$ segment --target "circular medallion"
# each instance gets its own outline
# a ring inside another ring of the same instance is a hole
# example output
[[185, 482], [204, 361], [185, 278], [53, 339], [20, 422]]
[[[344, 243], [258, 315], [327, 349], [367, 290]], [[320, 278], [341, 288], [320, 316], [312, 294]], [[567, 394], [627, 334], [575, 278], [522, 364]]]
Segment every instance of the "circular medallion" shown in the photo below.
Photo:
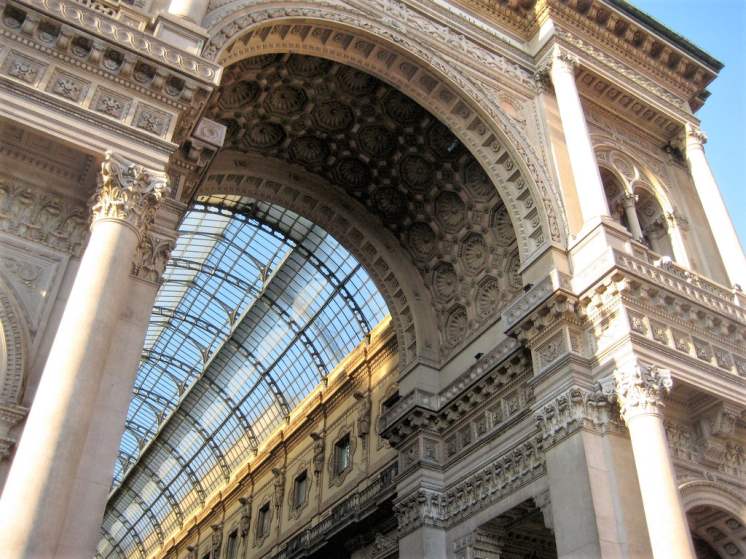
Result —
[[510, 246], [515, 240], [515, 233], [506, 206], [500, 203], [500, 206], [493, 210], [491, 221], [491, 225], [494, 231], [495, 238], [498, 245], [504, 247]]
[[476, 306], [477, 314], [481, 317], [486, 317], [496, 312], [499, 304], [499, 288], [497, 279], [492, 277], [488, 277], [481, 281], [478, 287], [476, 297]]
[[387, 115], [393, 120], [398, 123], [410, 124], [422, 117], [424, 113], [423, 109], [413, 100], [396, 90], [391, 90], [386, 95], [383, 100], [384, 109]]
[[486, 244], [482, 236], [477, 233], [471, 233], [461, 242], [460, 254], [464, 269], [471, 274], [475, 274], [482, 270], [487, 260], [487, 249]]
[[432, 166], [428, 161], [421, 157], [416, 155], [407, 155], [400, 161], [400, 173], [401, 177], [412, 189], [420, 191], [424, 190], [431, 185], [433, 174]]
[[380, 158], [388, 155], [395, 149], [396, 145], [395, 139], [393, 135], [386, 127], [379, 125], [367, 125], [360, 128], [358, 135], [358, 142], [361, 149], [368, 155], [374, 158]]
[[310, 165], [318, 165], [323, 163], [329, 155], [329, 148], [327, 142], [318, 138], [311, 136], [302, 136], [292, 141], [289, 148], [289, 152], [292, 158], [303, 164]]
[[259, 85], [253, 81], [243, 80], [229, 85], [224, 88], [219, 100], [219, 106], [224, 109], [236, 109], [253, 101], [257, 96], [260, 90]]
[[435, 269], [433, 273], [433, 287], [436, 297], [442, 300], [447, 300], [454, 296], [457, 289], [458, 279], [457, 275], [452, 265], [447, 263], [440, 263]]
[[352, 111], [348, 106], [336, 101], [329, 101], [320, 104], [315, 107], [312, 114], [317, 125], [323, 129], [330, 132], [336, 132], [344, 130], [352, 125], [354, 118]]
[[375, 206], [386, 218], [391, 219], [401, 216], [406, 211], [406, 198], [404, 194], [396, 188], [387, 187], [376, 189], [372, 196]]
[[345, 186], [356, 189], [364, 188], [368, 186], [370, 179], [370, 171], [367, 165], [363, 162], [354, 158], [344, 158], [339, 161], [335, 168], [334, 173], [338, 181]]
[[285, 133], [282, 127], [278, 124], [267, 122], [258, 122], [251, 127], [244, 135], [244, 141], [250, 146], [255, 148], [264, 149], [273, 147], [281, 143], [285, 137]]
[[446, 320], [446, 325], [445, 330], [447, 343], [452, 346], [461, 342], [464, 338], [466, 334], [468, 325], [468, 320], [466, 311], [463, 306], [458, 305], [450, 311]]
[[419, 258], [428, 258], [433, 254], [436, 245], [434, 231], [425, 223], [419, 222], [413, 224], [410, 228], [408, 233], [409, 243], [409, 247], [414, 255]]
[[491, 181], [478, 162], [475, 159], [471, 158], [464, 167], [463, 174], [463, 182], [467, 189], [478, 199], [488, 199], [495, 194], [496, 190]]
[[445, 229], [451, 232], [456, 232], [462, 228], [466, 219], [466, 215], [465, 204], [455, 192], [445, 191], [438, 196], [435, 201], [435, 211], [437, 219]]
[[428, 144], [438, 157], [444, 159], [448, 160], [457, 158], [463, 151], [463, 146], [458, 138], [454, 136], [448, 127], [439, 121], [434, 121], [427, 131], [427, 140]]
[[338, 70], [336, 76], [337, 81], [341, 88], [352, 95], [363, 95], [372, 93], [377, 86], [378, 80], [369, 74], [357, 70], [349, 66], [341, 65]]
[[281, 85], [271, 89], [266, 98], [265, 103], [267, 110], [282, 116], [296, 113], [302, 110], [306, 102], [307, 98], [305, 93], [302, 89], [286, 85]]
[[326, 74], [332, 63], [328, 60], [316, 57], [297, 54], [292, 54], [287, 61], [287, 67], [292, 74], [304, 77], [311, 77], [322, 76]]

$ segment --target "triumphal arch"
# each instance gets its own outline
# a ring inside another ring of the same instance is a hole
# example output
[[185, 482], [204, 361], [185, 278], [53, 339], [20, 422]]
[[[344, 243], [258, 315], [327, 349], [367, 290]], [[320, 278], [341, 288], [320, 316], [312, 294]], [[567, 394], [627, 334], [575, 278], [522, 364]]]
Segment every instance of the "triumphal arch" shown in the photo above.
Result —
[[288, 559], [732, 558], [746, 554], [746, 259], [708, 163], [696, 115], [723, 64], [623, 0], [609, 0], [0, 0], [0, 484], [0, 554], [3, 558]]

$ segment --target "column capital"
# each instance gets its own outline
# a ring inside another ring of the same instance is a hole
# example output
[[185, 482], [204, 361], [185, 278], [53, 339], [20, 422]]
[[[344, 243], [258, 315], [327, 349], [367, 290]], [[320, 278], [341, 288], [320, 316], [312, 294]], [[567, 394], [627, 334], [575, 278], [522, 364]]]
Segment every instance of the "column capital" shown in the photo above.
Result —
[[579, 58], [574, 54], [564, 49], [557, 47], [556, 46], [551, 55], [551, 64], [552, 70], [556, 69], [565, 71], [574, 75], [575, 70], [580, 64]]
[[689, 147], [702, 147], [706, 143], [708, 139], [706, 134], [697, 126], [690, 123], [685, 124], [685, 136], [687, 149]]
[[109, 219], [122, 221], [132, 227], [141, 238], [153, 220], [161, 199], [171, 191], [166, 173], [150, 170], [108, 150], [101, 166], [100, 183], [92, 199], [92, 217], [94, 225], [98, 220]]
[[623, 417], [626, 423], [636, 415], [645, 414], [660, 414], [663, 406], [663, 399], [673, 386], [670, 371], [654, 365], [647, 365], [636, 363], [626, 367], [615, 369], [613, 375], [615, 394]]
[[634, 208], [635, 204], [638, 200], [638, 196], [634, 193], [625, 191], [622, 196], [622, 203], [625, 208]]

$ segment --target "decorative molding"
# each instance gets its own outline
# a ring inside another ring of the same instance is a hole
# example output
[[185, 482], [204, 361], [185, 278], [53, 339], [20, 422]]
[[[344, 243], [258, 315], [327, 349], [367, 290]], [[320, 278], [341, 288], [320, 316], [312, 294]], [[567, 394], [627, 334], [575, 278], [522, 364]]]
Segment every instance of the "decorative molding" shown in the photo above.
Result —
[[612, 404], [600, 386], [590, 390], [574, 387], [556, 397], [554, 400], [541, 406], [535, 416], [544, 444], [545, 450], [557, 444], [579, 430], [584, 429], [604, 433], [613, 430], [617, 430], [621, 427], [615, 422]]
[[94, 224], [97, 220], [112, 219], [127, 223], [142, 237], [154, 220], [155, 214], [161, 199], [169, 194], [168, 178], [165, 173], [149, 170], [107, 150], [101, 169], [101, 181], [92, 200], [91, 210]]
[[608, 397], [616, 399], [625, 422], [628, 422], [637, 415], [649, 414], [662, 415], [663, 401], [665, 396], [670, 390], [673, 384], [670, 371], [653, 364], [644, 364], [639, 361], [624, 367], [615, 369], [613, 373], [613, 385], [610, 378], [602, 382], [604, 392]]

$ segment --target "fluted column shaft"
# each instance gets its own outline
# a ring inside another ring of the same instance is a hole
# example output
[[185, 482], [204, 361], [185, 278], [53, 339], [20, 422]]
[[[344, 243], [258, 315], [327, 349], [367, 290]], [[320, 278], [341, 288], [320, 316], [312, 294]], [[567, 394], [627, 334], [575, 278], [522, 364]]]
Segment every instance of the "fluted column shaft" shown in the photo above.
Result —
[[689, 528], [676, 482], [675, 470], [670, 455], [662, 415], [662, 397], [672, 387], [670, 373], [653, 366], [636, 365], [615, 371], [616, 391], [623, 417], [628, 427], [653, 556], [657, 559], [695, 559]]
[[91, 236], [83, 256], [41, 378], [0, 502], [0, 546], [6, 559], [44, 559], [53, 557], [67, 510], [68, 502], [93, 416], [100, 382], [112, 341], [112, 336], [128, 293], [127, 288], [132, 261], [141, 235], [153, 218], [156, 206], [167, 187], [165, 175], [153, 173], [107, 152], [102, 168], [102, 179], [95, 196]]
[[746, 258], [729, 214], [725, 205], [719, 188], [706, 158], [703, 145], [706, 141], [706, 136], [696, 127], [687, 124], [686, 131], [686, 154], [692, 178], [730, 282], [746, 289]]
[[574, 71], [577, 63], [568, 53], [558, 51], [553, 54], [550, 73], [566, 143], [580, 207], [584, 223], [601, 216], [609, 216], [609, 210], [601, 178], [576, 84]]

